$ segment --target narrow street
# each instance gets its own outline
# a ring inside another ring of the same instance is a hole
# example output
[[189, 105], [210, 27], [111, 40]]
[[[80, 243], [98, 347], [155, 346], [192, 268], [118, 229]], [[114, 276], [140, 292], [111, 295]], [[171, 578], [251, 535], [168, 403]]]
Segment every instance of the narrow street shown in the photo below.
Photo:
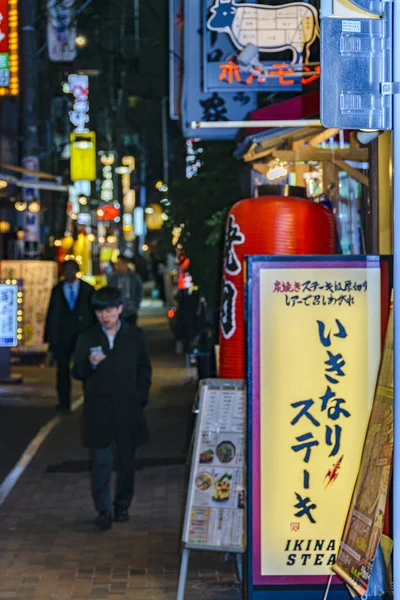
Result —
[[[180, 539], [188, 473], [187, 460], [193, 422], [191, 410], [195, 395], [195, 386], [184, 384], [183, 359], [173, 353], [173, 342], [164, 315], [153, 310], [142, 316], [141, 323], [149, 337], [154, 369], [154, 380], [148, 414], [151, 440], [138, 457], [137, 489], [129, 525], [115, 525], [109, 533], [95, 532], [91, 524], [94, 515], [89, 492], [88, 477], [89, 461], [80, 439], [80, 410], [64, 418], [45, 441], [0, 509], [0, 599], [41, 600], [133, 599], [138, 600], [175, 599], [180, 565]], [[54, 415], [55, 398], [50, 386], [52, 369], [28, 368], [24, 387], [8, 389], [2, 396], [2, 428], [9, 430], [8, 438], [15, 437], [13, 459], [39, 427]], [[241, 597], [232, 559], [225, 562], [223, 554], [192, 553], [186, 595], [189, 600], [225, 598], [235, 600]], [[25, 391], [29, 383], [32, 389], [31, 395]], [[74, 392], [79, 395], [79, 385]]]

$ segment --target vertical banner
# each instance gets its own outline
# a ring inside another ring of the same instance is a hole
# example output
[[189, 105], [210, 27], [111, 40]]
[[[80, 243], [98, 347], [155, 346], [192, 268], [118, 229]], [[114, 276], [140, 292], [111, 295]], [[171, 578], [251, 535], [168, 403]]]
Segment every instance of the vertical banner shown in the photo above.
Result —
[[[24, 187], [22, 191], [22, 197], [27, 206], [23, 213], [24, 243], [25, 241], [26, 254], [31, 258], [39, 255], [40, 233], [40, 193], [37, 187]], [[31, 174], [24, 173], [22, 176], [23, 181], [29, 183], [37, 183], [40, 179], [33, 173], [39, 171], [39, 158], [35, 156], [29, 156], [22, 159], [22, 167], [32, 172]]]
[[76, 59], [77, 54], [76, 43], [75, 44], [76, 36], [75, 16], [74, 7], [74, 0], [48, 0], [47, 5], [47, 38], [49, 59], [54, 62], [71, 62]]
[[19, 307], [18, 304], [18, 285], [14, 284], [2, 284], [0, 286], [0, 348], [9, 347], [14, 347], [18, 345], [18, 327], [17, 312]]
[[365, 432], [374, 395], [381, 350], [381, 265], [379, 257], [250, 257], [248, 261], [249, 367], [248, 441], [249, 445], [249, 587], [255, 595], [264, 586], [326, 584], [335, 560], [358, 470]]
[[169, 0], [169, 100], [170, 118], [173, 120], [179, 120], [181, 112], [181, 99], [183, 70], [183, 33], [184, 29], [183, 10], [183, 0]]
[[345, 526], [337, 561], [333, 569], [359, 596], [370, 595], [368, 588], [374, 562], [382, 534], [387, 498], [390, 482], [393, 448], [393, 408], [394, 386], [393, 359], [393, 315], [391, 311], [373, 407], [366, 435], [366, 439], [356, 486]]

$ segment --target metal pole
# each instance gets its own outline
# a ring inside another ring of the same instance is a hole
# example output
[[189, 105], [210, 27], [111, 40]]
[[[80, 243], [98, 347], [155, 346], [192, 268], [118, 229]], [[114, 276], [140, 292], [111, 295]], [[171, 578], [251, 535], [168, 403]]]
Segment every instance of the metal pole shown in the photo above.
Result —
[[[394, 303], [394, 462], [393, 485], [393, 538], [394, 542], [393, 559], [393, 570], [394, 582], [393, 591], [395, 600], [400, 600], [400, 477], [400, 94], [394, 94], [393, 99], [393, 190], [394, 224], [393, 230], [394, 244]], [[394, 0], [393, 27], [393, 47], [392, 51], [393, 61], [393, 82], [400, 82], [400, 37], [397, 33], [400, 27], [400, 0]]]
[[367, 253], [371, 253], [375, 255], [379, 254], [379, 185], [378, 144], [378, 140], [376, 137], [369, 145], [369, 199], [368, 224], [368, 244]]
[[162, 99], [162, 115], [161, 113], [162, 121], [162, 138], [163, 160], [163, 182], [168, 184], [169, 180], [169, 172], [168, 149], [168, 129], [167, 125], [168, 121], [168, 99], [165, 95]]
[[316, 127], [323, 127], [321, 121], [316, 119], [303, 119], [301, 120], [271, 120], [249, 121], [221, 121], [199, 122], [193, 121], [191, 124], [192, 129], [200, 128], [205, 129], [232, 128], [265, 128], [269, 127], [274, 128], [283, 128]]
[[176, 600], [184, 600], [188, 568], [190, 553], [190, 549], [184, 548], [182, 552], [181, 564], [180, 571], [178, 589], [177, 596]]

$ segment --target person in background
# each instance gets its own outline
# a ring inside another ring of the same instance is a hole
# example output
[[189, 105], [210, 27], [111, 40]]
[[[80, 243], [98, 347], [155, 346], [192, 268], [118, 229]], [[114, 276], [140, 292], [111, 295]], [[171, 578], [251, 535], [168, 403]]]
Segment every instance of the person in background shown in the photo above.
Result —
[[148, 401], [148, 395], [151, 384], [151, 364], [143, 331], [121, 320], [123, 309], [122, 297], [116, 288], [104, 287], [94, 293], [92, 304], [97, 316], [98, 323], [79, 336], [75, 354], [74, 377], [84, 382], [84, 438], [92, 459], [91, 483], [93, 500], [98, 513], [93, 525], [105, 531], [112, 527], [112, 512], [111, 481], [114, 454], [116, 455], [118, 474], [114, 502], [114, 520], [121, 523], [129, 520], [129, 508], [134, 494], [135, 452], [137, 448], [147, 442], [148, 437], [146, 421], [143, 410]]
[[123, 303], [123, 309], [122, 318], [132, 325], [136, 325], [138, 313], [143, 296], [143, 287], [141, 279], [136, 272], [129, 270], [129, 260], [123, 256], [119, 256], [115, 265], [115, 271], [108, 279], [108, 286], [118, 289], [121, 295]]
[[44, 341], [49, 344], [49, 349], [53, 356], [57, 365], [57, 383], [58, 403], [57, 408], [69, 411], [71, 403], [71, 388], [70, 365], [78, 335], [82, 331], [93, 324], [95, 318], [91, 303], [93, 287], [78, 278], [79, 264], [73, 260], [68, 260], [62, 263], [61, 270], [62, 280], [53, 289], [50, 301], [46, 320]]

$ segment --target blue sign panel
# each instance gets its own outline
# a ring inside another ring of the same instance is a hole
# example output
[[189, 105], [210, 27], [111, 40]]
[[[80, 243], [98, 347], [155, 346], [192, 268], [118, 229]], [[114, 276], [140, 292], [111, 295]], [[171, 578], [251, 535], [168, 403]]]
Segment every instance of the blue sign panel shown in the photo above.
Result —
[[[267, 4], [245, 0], [239, 3], [234, 0], [203, 0], [203, 27], [205, 32], [203, 49], [204, 71], [204, 91], [282, 91], [293, 92], [298, 91], [319, 77], [319, 24], [317, 8], [310, 3], [304, 2], [285, 2], [281, 0], [276, 4]], [[253, 72], [247, 71], [238, 66], [237, 57], [249, 44], [253, 45], [259, 61], [255, 63]]]
[[233, 139], [238, 131], [234, 128], [222, 129], [192, 129], [192, 122], [211, 121], [243, 121], [248, 113], [257, 107], [257, 93], [243, 87], [236, 91], [230, 88], [226, 88], [226, 92], [220, 90], [208, 91], [203, 91], [202, 70], [202, 42], [201, 19], [201, 4], [192, 0], [185, 0], [184, 11], [185, 18], [184, 35], [184, 74], [182, 94], [182, 128], [184, 137], [211, 140], [222, 140]]

